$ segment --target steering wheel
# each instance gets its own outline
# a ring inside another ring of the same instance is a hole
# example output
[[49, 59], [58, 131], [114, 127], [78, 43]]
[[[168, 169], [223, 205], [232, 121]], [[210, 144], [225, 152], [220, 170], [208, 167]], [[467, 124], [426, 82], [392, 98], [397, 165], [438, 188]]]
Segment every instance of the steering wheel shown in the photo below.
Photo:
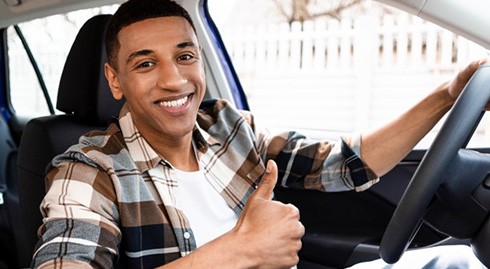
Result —
[[396, 263], [408, 247], [421, 224], [425, 212], [440, 185], [445, 182], [443, 174], [461, 148], [465, 147], [467, 138], [471, 136], [483, 110], [490, 96], [490, 65], [486, 65], [479, 68], [467, 84], [453, 107], [446, 120], [431, 146], [426, 153], [401, 199], [389, 223], [381, 241], [379, 253], [382, 259], [388, 263]]

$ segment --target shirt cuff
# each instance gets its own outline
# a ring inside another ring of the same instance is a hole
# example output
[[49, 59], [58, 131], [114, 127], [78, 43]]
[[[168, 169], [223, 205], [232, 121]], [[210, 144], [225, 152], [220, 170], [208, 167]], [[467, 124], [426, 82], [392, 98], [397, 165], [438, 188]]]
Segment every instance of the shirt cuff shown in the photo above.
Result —
[[362, 161], [360, 151], [360, 141], [361, 137], [359, 133], [350, 137], [350, 146], [342, 137], [341, 146], [341, 152], [344, 158], [344, 168], [346, 165], [349, 169], [350, 176], [354, 186], [354, 190], [358, 192], [366, 190], [379, 181], [379, 179], [373, 171]]

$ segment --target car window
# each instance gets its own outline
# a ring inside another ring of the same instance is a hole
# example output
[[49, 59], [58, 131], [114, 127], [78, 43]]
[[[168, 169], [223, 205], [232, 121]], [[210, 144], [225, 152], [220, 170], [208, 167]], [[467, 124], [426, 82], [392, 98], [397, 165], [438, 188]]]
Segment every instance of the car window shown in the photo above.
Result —
[[[274, 131], [296, 129], [312, 138], [336, 138], [340, 135], [375, 128], [396, 117], [420, 100], [441, 83], [448, 80], [461, 68], [471, 61], [485, 57], [488, 53], [485, 49], [459, 36], [414, 16], [373, 1], [277, 1], [273, 0], [229, 1], [208, 0], [208, 8], [219, 30], [247, 97], [251, 109], [260, 123]], [[485, 116], [470, 143], [472, 147], [488, 147], [490, 140], [489, 119]], [[416, 148], [427, 148], [442, 124], [438, 124], [434, 129]]]
[[[51, 16], [22, 23], [18, 25], [36, 61], [53, 104], [55, 107], [58, 86], [66, 57], [78, 31], [85, 21], [98, 14], [114, 13], [119, 5], [112, 5], [96, 8], [86, 9], [68, 13]], [[8, 59], [10, 90], [9, 100], [17, 115], [31, 117], [49, 115], [50, 113], [44, 96], [41, 87], [27, 53], [20, 39], [13, 26], [7, 28]]]

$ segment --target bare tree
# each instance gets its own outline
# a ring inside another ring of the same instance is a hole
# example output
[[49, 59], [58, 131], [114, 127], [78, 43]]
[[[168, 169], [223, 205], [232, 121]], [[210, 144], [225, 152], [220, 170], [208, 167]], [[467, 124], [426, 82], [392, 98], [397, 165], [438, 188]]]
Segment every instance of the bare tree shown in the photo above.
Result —
[[341, 16], [341, 12], [356, 5], [360, 4], [363, 0], [337, 0], [323, 1], [327, 4], [321, 6], [321, 10], [313, 10], [313, 5], [314, 1], [310, 0], [271, 0], [274, 4], [280, 14], [285, 18], [287, 22], [291, 23], [295, 21], [303, 22], [306, 20], [311, 20], [316, 18], [325, 16], [333, 18], [340, 20]]

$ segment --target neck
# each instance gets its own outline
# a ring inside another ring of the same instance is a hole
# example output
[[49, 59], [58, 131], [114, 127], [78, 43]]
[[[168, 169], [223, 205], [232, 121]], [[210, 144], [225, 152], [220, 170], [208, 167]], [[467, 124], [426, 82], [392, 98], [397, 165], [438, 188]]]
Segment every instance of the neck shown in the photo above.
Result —
[[192, 143], [192, 132], [184, 136], [180, 137], [168, 137], [160, 135], [160, 136], [142, 134], [153, 149], [164, 159], [172, 164], [176, 168], [180, 170], [187, 171], [195, 171], [199, 170], [198, 164]]

